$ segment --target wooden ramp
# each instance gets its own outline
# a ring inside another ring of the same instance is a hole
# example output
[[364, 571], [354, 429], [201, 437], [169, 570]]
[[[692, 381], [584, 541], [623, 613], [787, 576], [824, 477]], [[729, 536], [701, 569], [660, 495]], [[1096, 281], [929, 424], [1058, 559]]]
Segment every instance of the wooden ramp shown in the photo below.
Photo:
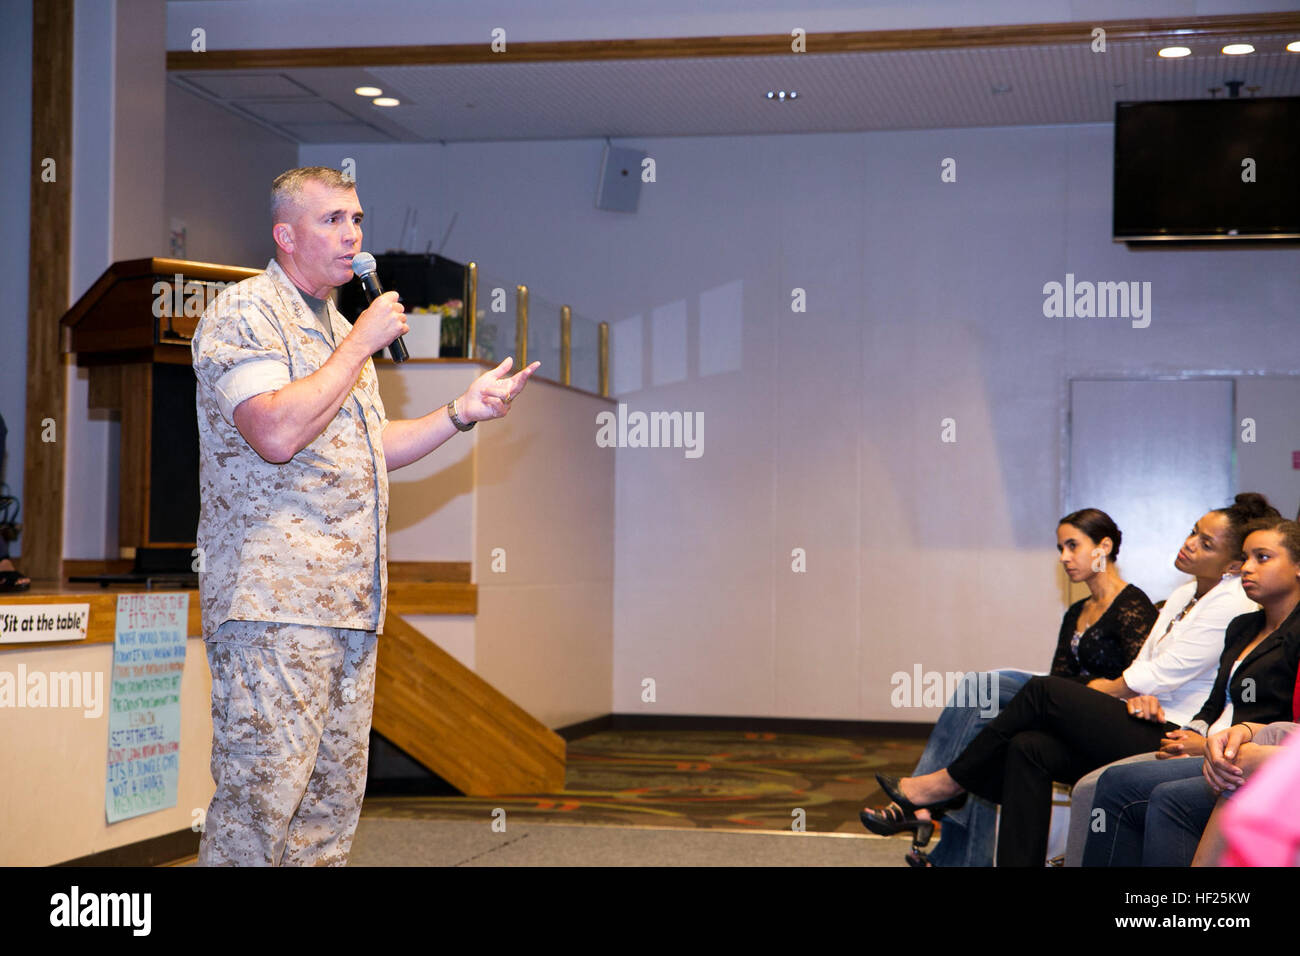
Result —
[[511, 793], [554, 793], [563, 789], [565, 780], [565, 741], [455, 659], [399, 615], [389, 611], [379, 641], [372, 728], [427, 768], [469, 796], [482, 796]]

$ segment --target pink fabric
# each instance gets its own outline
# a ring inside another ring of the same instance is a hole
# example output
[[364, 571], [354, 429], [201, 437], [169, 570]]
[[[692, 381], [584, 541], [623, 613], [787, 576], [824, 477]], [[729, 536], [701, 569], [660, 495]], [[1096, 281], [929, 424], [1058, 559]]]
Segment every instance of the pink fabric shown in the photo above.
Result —
[[1228, 803], [1223, 812], [1222, 831], [1227, 846], [1219, 864], [1226, 866], [1295, 866], [1300, 855], [1300, 731], [1292, 735], [1281, 751], [1266, 762]]

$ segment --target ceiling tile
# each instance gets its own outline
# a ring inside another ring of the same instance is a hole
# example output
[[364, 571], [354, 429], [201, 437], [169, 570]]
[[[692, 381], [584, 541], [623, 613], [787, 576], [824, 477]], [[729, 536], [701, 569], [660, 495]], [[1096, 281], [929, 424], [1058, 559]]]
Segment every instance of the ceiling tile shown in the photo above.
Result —
[[315, 93], [287, 75], [287, 71], [271, 73], [227, 73], [211, 72], [181, 74], [186, 81], [210, 96], [226, 100], [272, 98], [315, 97]]

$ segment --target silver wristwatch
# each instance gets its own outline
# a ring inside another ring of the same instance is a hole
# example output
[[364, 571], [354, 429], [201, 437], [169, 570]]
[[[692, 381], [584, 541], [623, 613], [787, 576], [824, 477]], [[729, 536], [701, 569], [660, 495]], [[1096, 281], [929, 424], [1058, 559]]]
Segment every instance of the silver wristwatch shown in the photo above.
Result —
[[453, 424], [459, 431], [466, 432], [474, 428], [477, 422], [464, 423], [457, 415], [454, 406], [455, 398], [446, 405], [451, 420]]

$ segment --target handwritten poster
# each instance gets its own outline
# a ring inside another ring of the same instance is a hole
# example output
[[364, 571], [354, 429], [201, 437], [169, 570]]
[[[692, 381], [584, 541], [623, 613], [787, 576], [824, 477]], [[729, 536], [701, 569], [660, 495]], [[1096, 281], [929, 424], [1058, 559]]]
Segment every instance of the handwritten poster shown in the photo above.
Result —
[[186, 647], [189, 595], [144, 593], [118, 596], [109, 719], [106, 801], [107, 818], [110, 823], [173, 806], [177, 803], [181, 709], [180, 694]]

